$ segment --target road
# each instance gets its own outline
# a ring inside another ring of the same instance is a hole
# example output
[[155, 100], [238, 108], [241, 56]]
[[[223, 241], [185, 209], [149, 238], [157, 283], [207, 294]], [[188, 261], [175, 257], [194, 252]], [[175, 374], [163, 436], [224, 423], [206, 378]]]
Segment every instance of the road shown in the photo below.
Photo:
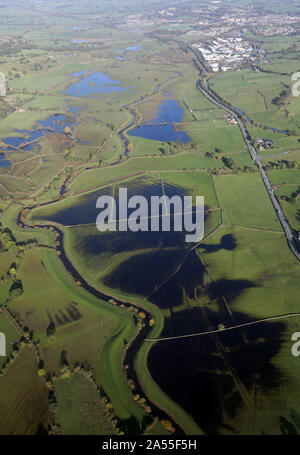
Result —
[[[278, 218], [285, 233], [286, 238], [290, 248], [296, 258], [300, 261], [300, 252], [299, 252], [290, 226], [285, 215], [282, 210], [271, 185], [268, 177], [262, 165], [260, 156], [258, 155], [243, 121], [239, 113], [231, 106], [222, 102], [215, 93], [211, 91], [207, 83], [205, 87], [198, 80], [197, 86], [200, 92], [210, 101], [214, 104], [232, 115], [236, 119], [252, 159], [257, 165], [264, 183]], [[196, 52], [192, 51], [199, 65], [198, 68], [201, 72], [206, 74], [206, 71], [199, 57]]]

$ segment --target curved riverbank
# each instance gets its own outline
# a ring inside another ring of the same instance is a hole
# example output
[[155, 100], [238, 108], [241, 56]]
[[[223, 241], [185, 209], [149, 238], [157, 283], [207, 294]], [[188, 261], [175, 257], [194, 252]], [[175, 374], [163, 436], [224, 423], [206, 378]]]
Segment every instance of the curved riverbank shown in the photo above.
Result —
[[[117, 306], [121, 309], [128, 310], [130, 308], [134, 310], [136, 314], [143, 312], [145, 316], [141, 321], [141, 327], [137, 334], [125, 349], [123, 356], [123, 368], [128, 380], [132, 380], [135, 385], [134, 394], [138, 394], [142, 396], [146, 396], [147, 400], [152, 410], [150, 415], [153, 419], [157, 418], [161, 420], [166, 420], [170, 421], [175, 430], [175, 434], [183, 434], [185, 433], [179, 425], [165, 410], [152, 402], [148, 397], [144, 389], [140, 383], [137, 372], [135, 370], [135, 359], [136, 355], [144, 341], [150, 334], [153, 329], [150, 324], [150, 319], [154, 317], [150, 312], [146, 310], [144, 306], [138, 306], [135, 302], [134, 304], [125, 300], [117, 299], [113, 296], [104, 293], [87, 282], [75, 267], [68, 257], [65, 250], [64, 243], [64, 233], [57, 225], [47, 224], [40, 224], [28, 225], [25, 220], [23, 211], [33, 210], [36, 206], [30, 206], [22, 209], [18, 214], [16, 222], [19, 227], [26, 228], [50, 229], [56, 237], [57, 244], [56, 251], [66, 270], [71, 275], [75, 282], [92, 295], [108, 304]], [[41, 205], [48, 205], [54, 202], [47, 202]]]

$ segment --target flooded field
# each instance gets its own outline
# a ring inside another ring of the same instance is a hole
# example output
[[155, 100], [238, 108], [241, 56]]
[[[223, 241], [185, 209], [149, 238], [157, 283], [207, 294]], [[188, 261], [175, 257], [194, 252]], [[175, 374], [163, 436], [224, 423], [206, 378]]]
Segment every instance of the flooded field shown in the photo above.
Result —
[[[92, 96], [97, 93], [108, 93], [121, 92], [125, 91], [129, 89], [129, 87], [121, 87], [120, 81], [111, 79], [109, 76], [101, 72], [95, 72], [89, 76], [85, 77], [71, 85], [68, 89], [62, 92], [63, 94], [74, 97], [87, 96]], [[73, 73], [72, 76], [75, 77], [82, 76], [87, 72], [83, 72], [79, 73]]]
[[177, 131], [172, 123], [179, 123], [183, 120], [184, 113], [183, 109], [176, 100], [164, 100], [159, 107], [156, 116], [145, 124], [143, 124], [134, 128], [127, 133], [131, 136], [133, 136], [165, 142], [170, 142], [188, 143], [191, 139], [185, 131]]

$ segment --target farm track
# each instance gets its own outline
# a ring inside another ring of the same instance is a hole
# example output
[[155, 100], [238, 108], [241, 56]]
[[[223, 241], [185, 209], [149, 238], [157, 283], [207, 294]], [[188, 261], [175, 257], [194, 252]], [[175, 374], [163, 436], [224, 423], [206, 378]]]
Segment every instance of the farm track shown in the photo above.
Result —
[[145, 341], [150, 342], [155, 342], [175, 340], [183, 339], [193, 337], [205, 336], [206, 335], [220, 334], [224, 332], [229, 331], [235, 330], [240, 328], [247, 327], [270, 321], [287, 318], [300, 316], [300, 312], [296, 313], [292, 313], [281, 315], [273, 316], [245, 323], [227, 327], [220, 329], [216, 329], [188, 334], [170, 337], [158, 338], [146, 338]]

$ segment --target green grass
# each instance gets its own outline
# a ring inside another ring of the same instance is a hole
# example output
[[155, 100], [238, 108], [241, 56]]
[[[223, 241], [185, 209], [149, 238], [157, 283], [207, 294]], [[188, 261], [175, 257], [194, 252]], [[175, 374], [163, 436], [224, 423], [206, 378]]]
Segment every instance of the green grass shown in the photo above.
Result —
[[[297, 231], [300, 231], [300, 201], [299, 196], [295, 202], [289, 202], [284, 200], [280, 200], [281, 206], [290, 223], [291, 227]], [[296, 186], [283, 185], [276, 188], [275, 192], [278, 197], [285, 196], [290, 198], [292, 193], [296, 191], [299, 188]]]
[[[137, 331], [133, 321], [132, 314], [124, 310], [118, 309], [92, 296], [79, 286], [75, 286], [74, 281], [66, 271], [63, 265], [55, 253], [45, 251], [44, 262], [49, 274], [56, 282], [56, 286], [69, 294], [72, 301], [79, 302], [82, 309], [94, 315], [93, 320], [95, 325], [103, 320], [102, 326], [104, 330], [109, 319], [114, 325], [114, 331], [110, 332], [110, 336], [105, 337], [103, 331], [99, 335], [99, 329], [97, 330], [98, 334], [94, 332], [93, 338], [86, 336], [84, 331], [79, 334], [75, 324], [73, 334], [69, 334], [67, 329], [61, 342], [57, 336], [54, 340], [54, 344], [57, 343], [56, 357], [56, 362], [58, 362], [57, 356], [62, 349], [66, 349], [68, 353], [67, 358], [71, 360], [70, 353], [74, 348], [74, 361], [81, 357], [82, 361], [86, 360], [89, 351], [92, 347], [96, 357], [96, 361], [95, 372], [97, 384], [102, 386], [112, 402], [116, 414], [122, 419], [127, 419], [133, 414], [141, 424], [144, 413], [140, 407], [133, 401], [122, 366], [122, 357], [124, 349], [124, 338], [129, 341]], [[47, 344], [47, 340], [42, 336], [42, 345], [46, 350]], [[96, 336], [101, 338], [99, 345], [95, 345]], [[71, 346], [70, 339], [73, 339]], [[77, 345], [77, 335], [79, 343]]]
[[206, 206], [213, 207], [217, 207], [218, 205], [216, 194], [214, 188], [213, 180], [210, 174], [205, 172], [181, 173], [163, 172], [161, 176], [163, 183], [177, 186], [179, 188], [183, 188], [188, 190], [189, 194], [195, 196], [204, 196], [205, 200], [204, 202]]
[[0, 175], [0, 183], [5, 187], [8, 192], [13, 194], [20, 193], [29, 193], [31, 189], [29, 182], [22, 178], [20, 178], [13, 176], [8, 176]]
[[5, 209], [2, 214], [2, 224], [4, 228], [8, 228], [12, 231], [18, 242], [27, 241], [30, 239], [36, 239], [40, 245], [50, 246], [54, 246], [54, 237], [51, 231], [43, 229], [44, 230], [30, 229], [31, 228], [26, 229], [19, 227], [16, 223], [16, 219], [18, 214], [22, 207], [22, 205], [17, 203], [10, 203]]
[[213, 124], [208, 126], [201, 122], [186, 124], [184, 126], [185, 130], [195, 143], [200, 144], [199, 148], [203, 152], [214, 152], [216, 148], [221, 150], [225, 153], [244, 151], [245, 145], [238, 126], [234, 125], [229, 126], [222, 120], [219, 125]]
[[[288, 248], [284, 235], [274, 233], [250, 231], [236, 228], [221, 228], [207, 240], [207, 244], [218, 245], [222, 237], [229, 234], [234, 236], [237, 246], [231, 251], [223, 249], [201, 255], [211, 279], [215, 282], [219, 280], [248, 280], [255, 286], [244, 289], [243, 292], [223, 297], [233, 314], [235, 324], [244, 315], [256, 319], [289, 313], [299, 312], [298, 298], [299, 290], [299, 264]], [[243, 434], [255, 433], [281, 434], [279, 415], [291, 421], [292, 411], [299, 415], [299, 404], [296, 398], [299, 388], [299, 364], [296, 358], [291, 355], [291, 335], [297, 328], [300, 318], [296, 317], [280, 322], [281, 335], [277, 338], [275, 326], [270, 325], [270, 334], [267, 327], [260, 340], [253, 334], [255, 354], [259, 352], [259, 343], [267, 343], [275, 349], [268, 364], [279, 369], [282, 378], [277, 385], [270, 382], [265, 390], [258, 388], [255, 403], [255, 418], [249, 428], [249, 413], [245, 408], [239, 412], [234, 420], [235, 430]], [[265, 356], [261, 363], [263, 369], [266, 365]], [[268, 355], [267, 344], [263, 352]], [[209, 306], [213, 308], [212, 301]]]
[[289, 93], [284, 106], [280, 107], [274, 104], [273, 100], [283, 89], [287, 90], [293, 84], [290, 76], [271, 73], [255, 72], [248, 69], [244, 69], [238, 72], [232, 72], [224, 74], [220, 74], [211, 79], [211, 87], [224, 98], [247, 114], [255, 121], [262, 125], [279, 129], [292, 131], [294, 135], [288, 136], [249, 126], [249, 132], [255, 137], [267, 137], [274, 140], [274, 149], [280, 148], [285, 150], [298, 148], [298, 140], [300, 135], [299, 122], [299, 99], [290, 95]]
[[16, 258], [16, 253], [14, 252], [2, 252], [0, 256], [0, 275], [1, 279], [5, 279], [8, 271], [13, 262], [15, 262]]
[[80, 373], [72, 373], [70, 378], [55, 380], [55, 390], [57, 398], [56, 421], [60, 426], [61, 434], [66, 435], [112, 435], [116, 433], [115, 429], [111, 423], [105, 411], [105, 405], [101, 400], [95, 385]]
[[281, 230], [277, 217], [265, 188], [261, 179], [260, 174], [256, 173], [250, 173], [235, 175], [218, 176], [214, 177], [214, 181], [218, 198], [223, 214], [223, 222], [229, 224], [259, 229]]
[[[149, 352], [153, 344], [145, 341], [140, 348], [136, 357], [135, 366], [138, 373], [139, 380], [154, 403], [163, 408], [168, 410], [173, 419], [178, 422], [186, 434], [204, 434], [196, 424], [192, 417], [187, 413], [170, 398], [164, 393], [152, 378], [148, 368], [147, 360]], [[155, 310], [160, 313], [155, 318], [156, 322], [149, 336], [151, 338], [158, 338], [163, 327], [164, 321], [162, 314], [158, 309]], [[146, 304], [153, 310], [154, 305], [149, 303]]]
[[207, 241], [208, 244], [218, 244], [222, 236], [231, 233], [235, 238], [238, 247], [230, 251], [223, 249], [205, 255], [204, 260], [215, 281], [222, 278], [231, 280], [238, 279], [246, 279], [254, 282], [256, 286], [245, 290], [242, 295], [237, 297], [232, 308], [236, 311], [242, 311], [258, 317], [266, 317], [275, 314], [282, 314], [299, 310], [296, 296], [299, 288], [299, 284], [297, 279], [298, 269], [297, 261], [288, 248], [283, 234], [253, 231], [244, 229], [220, 227]]
[[269, 177], [272, 184], [279, 184], [283, 183], [290, 184], [299, 184], [300, 182], [300, 169], [281, 169], [279, 170], [272, 170], [268, 172]]
[[37, 373], [38, 367], [35, 353], [29, 347], [25, 347], [18, 356], [16, 360], [11, 364], [7, 372], [2, 376], [0, 376], [0, 403], [2, 415], [6, 417], [1, 421], [0, 435], [36, 435], [40, 426], [42, 426], [46, 432], [49, 422], [48, 399], [48, 389], [43, 378], [39, 377]]
[[[1, 70], [7, 72], [16, 66], [22, 77], [9, 80], [9, 88], [30, 90], [32, 95], [13, 90], [9, 95], [18, 99], [18, 106], [36, 111], [14, 112], [0, 122], [0, 138], [18, 135], [14, 128], [27, 129], [57, 110], [66, 113], [70, 107], [82, 107], [75, 115], [80, 124], [76, 129], [77, 138], [92, 144], [76, 144], [67, 159], [49, 156], [54, 152], [46, 140], [40, 140], [42, 164], [37, 170], [38, 159], [22, 163], [34, 154], [27, 152], [8, 152], [13, 163], [9, 177], [1, 175], [0, 193], [4, 200], [10, 192], [15, 202], [2, 203], [1, 223], [12, 230], [18, 241], [36, 238], [40, 244], [54, 246], [54, 234], [44, 229], [22, 229], [14, 222], [22, 205], [30, 205], [35, 197], [43, 203], [57, 196], [59, 185], [65, 177], [65, 171], [43, 193], [43, 189], [66, 164], [77, 173], [62, 202], [36, 211], [45, 213], [82, 204], [91, 196], [86, 191], [109, 185], [136, 174], [162, 180], [165, 186], [172, 184], [180, 191], [184, 187], [192, 195], [205, 195], [205, 204], [214, 209], [206, 224], [206, 235], [218, 228], [205, 242], [212, 247], [207, 253], [199, 253], [209, 273], [202, 288], [185, 293], [184, 309], [199, 305], [203, 312], [216, 310], [217, 305], [205, 287], [215, 280], [251, 279], [256, 285], [238, 294], [229, 304], [233, 312], [259, 317], [298, 310], [298, 264], [289, 250], [272, 206], [258, 173], [212, 177], [206, 170], [224, 168], [222, 161], [205, 158], [205, 152], [222, 149], [222, 156], [231, 157], [237, 166], [252, 166], [238, 127], [225, 123], [224, 113], [201, 95], [196, 87], [198, 73], [175, 42], [159, 42], [148, 35], [146, 40], [137, 31], [112, 28], [121, 7], [114, 1], [100, 5], [93, 1], [93, 27], [79, 32], [71, 29], [75, 17], [90, 23], [90, 10], [76, 2], [62, 15], [57, 15], [57, 5], [37, 5], [34, 11], [15, 5], [13, 15], [7, 5], [1, 11], [7, 21], [0, 26], [2, 35], [20, 35], [29, 38], [30, 48], [2, 57]], [[91, 364], [95, 371], [97, 383], [103, 386], [112, 401], [115, 413], [124, 420], [134, 417], [141, 427], [145, 412], [132, 400], [122, 363], [125, 341], [137, 334], [131, 313], [106, 304], [75, 284], [54, 251], [35, 249], [26, 252], [17, 274], [24, 284], [24, 295], [8, 303], [24, 323], [34, 330], [34, 335], [40, 339], [40, 350], [48, 370], [58, 372], [60, 352], [65, 348], [71, 367], [76, 360]], [[274, 147], [261, 155], [299, 148], [300, 129], [299, 98], [290, 97], [280, 110], [271, 100], [283, 89], [283, 84], [291, 86], [290, 76], [261, 73], [243, 69], [235, 72], [221, 73], [210, 80], [213, 88], [260, 123], [295, 131], [295, 135], [287, 136], [248, 125], [251, 136], [273, 139]], [[259, 386], [248, 393], [256, 399], [254, 408], [240, 408], [230, 422], [234, 432], [280, 433], [279, 416], [290, 419], [293, 408], [298, 414], [299, 362], [290, 353], [290, 337], [295, 328], [288, 320], [281, 335], [281, 349], [270, 362], [284, 372], [284, 381], [274, 390], [269, 383], [262, 391]], [[47, 389], [42, 391], [33, 352], [26, 359], [20, 356], [0, 381], [0, 407], [8, 417], [3, 427], [6, 432], [35, 433], [39, 420], [47, 427]], [[166, 97], [176, 99], [184, 109], [183, 129], [190, 135], [193, 143], [184, 145], [184, 153], [170, 154], [182, 150], [166, 147], [168, 156], [159, 156], [161, 143], [131, 137], [134, 147], [129, 159], [116, 166], [106, 166], [119, 159], [124, 147], [116, 132], [131, 121], [131, 115], [121, 106], [151, 94], [135, 107], [144, 120], [152, 118], [159, 103]], [[73, 374], [70, 380], [56, 382], [58, 397], [58, 419], [64, 434], [111, 432], [98, 395], [86, 379]], [[113, 243], [106, 235], [100, 253], [93, 254], [85, 248], [88, 239], [96, 245], [100, 235], [93, 225], [64, 229], [66, 251], [76, 266], [93, 285], [100, 286], [99, 278], [103, 271], [111, 272], [137, 252], [144, 253], [147, 245], [127, 241], [127, 251], [114, 252]], [[99, 70], [132, 89], [116, 95], [102, 94], [93, 98], [71, 98], [60, 93], [71, 83], [70, 74], [81, 70]], [[138, 353], [136, 369], [145, 392], [157, 404], [167, 410], [188, 434], [202, 433], [194, 420], [167, 396], [151, 378], [147, 363], [149, 345], [145, 341]], [[267, 50], [268, 63], [261, 64], [270, 70], [291, 73], [299, 70], [298, 36], [256, 37]], [[156, 321], [150, 336], [160, 336], [168, 312], [128, 293], [126, 298], [151, 311]], [[272, 183], [300, 184], [300, 170], [270, 171]], [[141, 41], [142, 50], [136, 53], [125, 50], [126, 61], [118, 62], [113, 54], [116, 49], [129, 45]], [[195, 19], [187, 12], [187, 24], [176, 26], [163, 24], [162, 28], [185, 34]], [[5, 253], [0, 258], [0, 278], [5, 275], [15, 256]], [[281, 203], [293, 227], [299, 204]], [[10, 344], [17, 335], [11, 323], [0, 313], [0, 326], [9, 332]], [[233, 235], [237, 243], [235, 249], [218, 248], [224, 235]], [[277, 2], [267, 6], [274, 11], [297, 11], [294, 4], [282, 6]], [[56, 335], [51, 341], [45, 336], [50, 319], [56, 322]], [[129, 15], [137, 12], [135, 3], [124, 2], [122, 14]], [[71, 40], [77, 36], [101, 40], [74, 46]], [[10, 281], [6, 280], [0, 287], [1, 304], [7, 298]], [[102, 286], [103, 290], [121, 298], [126, 297], [120, 289]], [[166, 434], [165, 429], [158, 422], [148, 434]], [[258, 377], [270, 366], [263, 353]], [[285, 195], [294, 188], [281, 186], [275, 190], [278, 195]], [[170, 77], [174, 78], [162, 86], [159, 93], [152, 96], [155, 87]], [[101, 159], [103, 166], [87, 171], [80, 169], [80, 165], [97, 166]], [[176, 39], [188, 42], [195, 38], [179, 33]], [[218, 226], [222, 224], [245, 226], [251, 230]], [[225, 396], [226, 382], [221, 400], [235, 400], [234, 396]], [[42, 71], [33, 70], [34, 63], [43, 63]], [[228, 356], [239, 352], [237, 347], [227, 352]], [[297, 159], [297, 155], [291, 154], [281, 159]], [[254, 357], [261, 340], [255, 340]], [[251, 229], [280, 231], [273, 233], [256, 231]], [[19, 61], [23, 54], [31, 63]], [[81, 192], [82, 198], [68, 198]], [[51, 51], [53, 58], [45, 64]], [[149, 20], [156, 15], [150, 10]], [[286, 51], [284, 59], [278, 51]], [[279, 343], [276, 336], [272, 343]]]
[[115, 180], [146, 171], [180, 170], [189, 169], [202, 169], [219, 168], [224, 167], [222, 162], [191, 153], [183, 153], [181, 154], [163, 157], [154, 157], [132, 158], [119, 165], [111, 167], [94, 169], [83, 172], [73, 181], [67, 191], [67, 195], [71, 195], [98, 186], [108, 183]]
[[[274, 163], [282, 160], [289, 161], [294, 161], [298, 162], [298, 166], [299, 168], [300, 156], [300, 150], [296, 150], [298, 151], [291, 152], [285, 155], [273, 156], [275, 157], [269, 158], [263, 158], [264, 161], [263, 162], [264, 165], [267, 165], [269, 161]], [[274, 153], [273, 152], [272, 150], [270, 154], [270, 151], [266, 151], [261, 153], [262, 157], [265, 155], [269, 155]]]

